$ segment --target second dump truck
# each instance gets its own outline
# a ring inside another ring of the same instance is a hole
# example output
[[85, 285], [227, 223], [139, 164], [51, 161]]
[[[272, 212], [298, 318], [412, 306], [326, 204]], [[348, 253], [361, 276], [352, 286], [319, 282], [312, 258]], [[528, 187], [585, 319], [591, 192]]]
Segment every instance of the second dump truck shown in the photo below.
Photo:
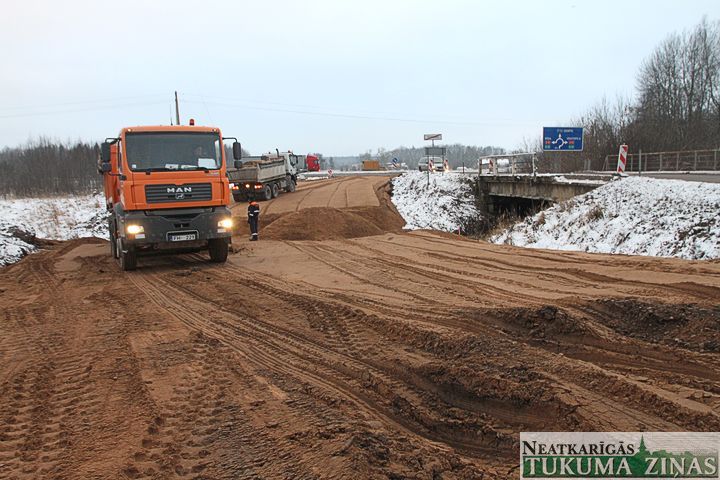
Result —
[[[117, 137], [108, 139], [102, 145], [98, 170], [103, 176], [107, 209], [110, 213], [109, 230], [111, 254], [118, 259], [122, 270], [135, 270], [139, 254], [173, 250], [180, 251], [208, 250], [211, 262], [224, 262], [227, 258], [233, 223], [229, 206], [231, 201], [226, 169], [227, 164], [223, 136], [218, 128], [194, 126], [192, 121], [190, 126], [144, 126], [123, 128]], [[241, 145], [233, 137], [233, 158], [241, 158]]]
[[269, 200], [278, 196], [281, 191], [292, 192], [296, 190], [297, 178], [298, 156], [290, 152], [277, 152], [254, 157], [244, 157], [241, 162], [236, 162], [236, 168], [229, 168], [227, 174], [230, 181], [230, 186], [233, 197], [237, 202], [245, 201], [252, 199]]

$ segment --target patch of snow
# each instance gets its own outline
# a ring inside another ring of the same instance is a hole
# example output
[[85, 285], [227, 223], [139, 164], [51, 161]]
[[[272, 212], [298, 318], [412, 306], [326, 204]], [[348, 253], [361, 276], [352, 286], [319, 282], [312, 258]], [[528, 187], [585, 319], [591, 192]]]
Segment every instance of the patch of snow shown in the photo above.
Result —
[[480, 215], [475, 205], [475, 201], [470, 182], [461, 176], [436, 173], [430, 175], [430, 185], [428, 186], [428, 173], [414, 172], [407, 172], [392, 179], [393, 190], [392, 200], [400, 214], [406, 222], [405, 229], [432, 229], [450, 232], [455, 231], [462, 227], [468, 220], [477, 219]]
[[65, 240], [88, 237], [108, 238], [104, 195], [69, 196], [42, 198], [19, 198], [0, 200], [0, 267], [19, 261], [24, 256], [38, 249], [32, 242], [30, 237], [54, 240]]
[[611, 182], [597, 189], [545, 210], [514, 225], [490, 239], [491, 242], [510, 244], [524, 247], [683, 258], [688, 259], [720, 259], [720, 184], [632, 177]]
[[36, 250], [35, 246], [15, 236], [13, 226], [4, 222], [0, 222], [0, 267], [5, 266], [18, 261], [26, 255]]
[[570, 183], [577, 184], [600, 185], [604, 185], [607, 181], [600, 179], [592, 179], [572, 178], [568, 178], [562, 175], [557, 175], [552, 178], [557, 183]]

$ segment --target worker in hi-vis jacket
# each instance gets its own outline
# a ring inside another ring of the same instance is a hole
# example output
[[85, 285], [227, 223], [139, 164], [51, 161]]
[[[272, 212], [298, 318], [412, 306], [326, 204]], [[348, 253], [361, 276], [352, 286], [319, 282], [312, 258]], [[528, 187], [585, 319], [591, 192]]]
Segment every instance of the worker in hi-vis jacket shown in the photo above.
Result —
[[258, 226], [260, 209], [258, 203], [254, 199], [250, 199], [248, 207], [248, 222], [250, 226], [251, 235], [250, 240], [253, 241], [258, 241]]

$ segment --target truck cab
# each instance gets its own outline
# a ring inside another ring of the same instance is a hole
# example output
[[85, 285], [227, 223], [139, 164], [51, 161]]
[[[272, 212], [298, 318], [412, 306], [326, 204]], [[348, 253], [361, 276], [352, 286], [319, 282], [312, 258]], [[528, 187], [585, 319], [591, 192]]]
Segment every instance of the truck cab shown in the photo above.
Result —
[[[112, 255], [119, 260], [122, 270], [135, 270], [138, 255], [168, 250], [187, 251], [208, 249], [211, 261], [222, 262], [226, 260], [232, 232], [229, 183], [226, 175], [227, 163], [222, 134], [217, 127], [187, 126], [144, 126], [123, 128], [117, 137], [108, 139], [103, 144], [98, 169], [103, 175], [107, 209], [110, 213], [109, 230]], [[240, 145], [236, 140], [233, 144], [233, 157], [240, 158]]]

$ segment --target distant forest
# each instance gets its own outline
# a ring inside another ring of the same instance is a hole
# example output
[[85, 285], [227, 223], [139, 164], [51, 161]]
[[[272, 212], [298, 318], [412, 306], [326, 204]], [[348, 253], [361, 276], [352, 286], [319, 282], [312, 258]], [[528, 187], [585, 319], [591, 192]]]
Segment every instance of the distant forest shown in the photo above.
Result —
[[61, 143], [42, 138], [18, 147], [0, 150], [0, 195], [33, 196], [88, 193], [102, 189], [102, 178], [97, 172], [97, 159], [99, 155], [99, 145], [79, 141], [75, 142]]
[[[455, 168], [464, 166], [468, 168], [476, 168], [479, 156], [507, 153], [504, 149], [498, 147], [484, 146], [486, 147], [472, 146], [468, 146], [460, 144], [451, 144], [449, 145], [443, 145], [446, 149], [447, 158], [451, 168]], [[416, 147], [399, 147], [391, 150], [379, 149], [374, 153], [370, 151], [360, 154], [357, 158], [358, 163], [363, 160], [374, 159], [380, 160], [384, 164], [391, 162], [393, 158], [397, 158], [400, 163], [406, 163], [410, 169], [416, 169], [418, 165], [418, 161], [424, 156], [424, 147]]]

